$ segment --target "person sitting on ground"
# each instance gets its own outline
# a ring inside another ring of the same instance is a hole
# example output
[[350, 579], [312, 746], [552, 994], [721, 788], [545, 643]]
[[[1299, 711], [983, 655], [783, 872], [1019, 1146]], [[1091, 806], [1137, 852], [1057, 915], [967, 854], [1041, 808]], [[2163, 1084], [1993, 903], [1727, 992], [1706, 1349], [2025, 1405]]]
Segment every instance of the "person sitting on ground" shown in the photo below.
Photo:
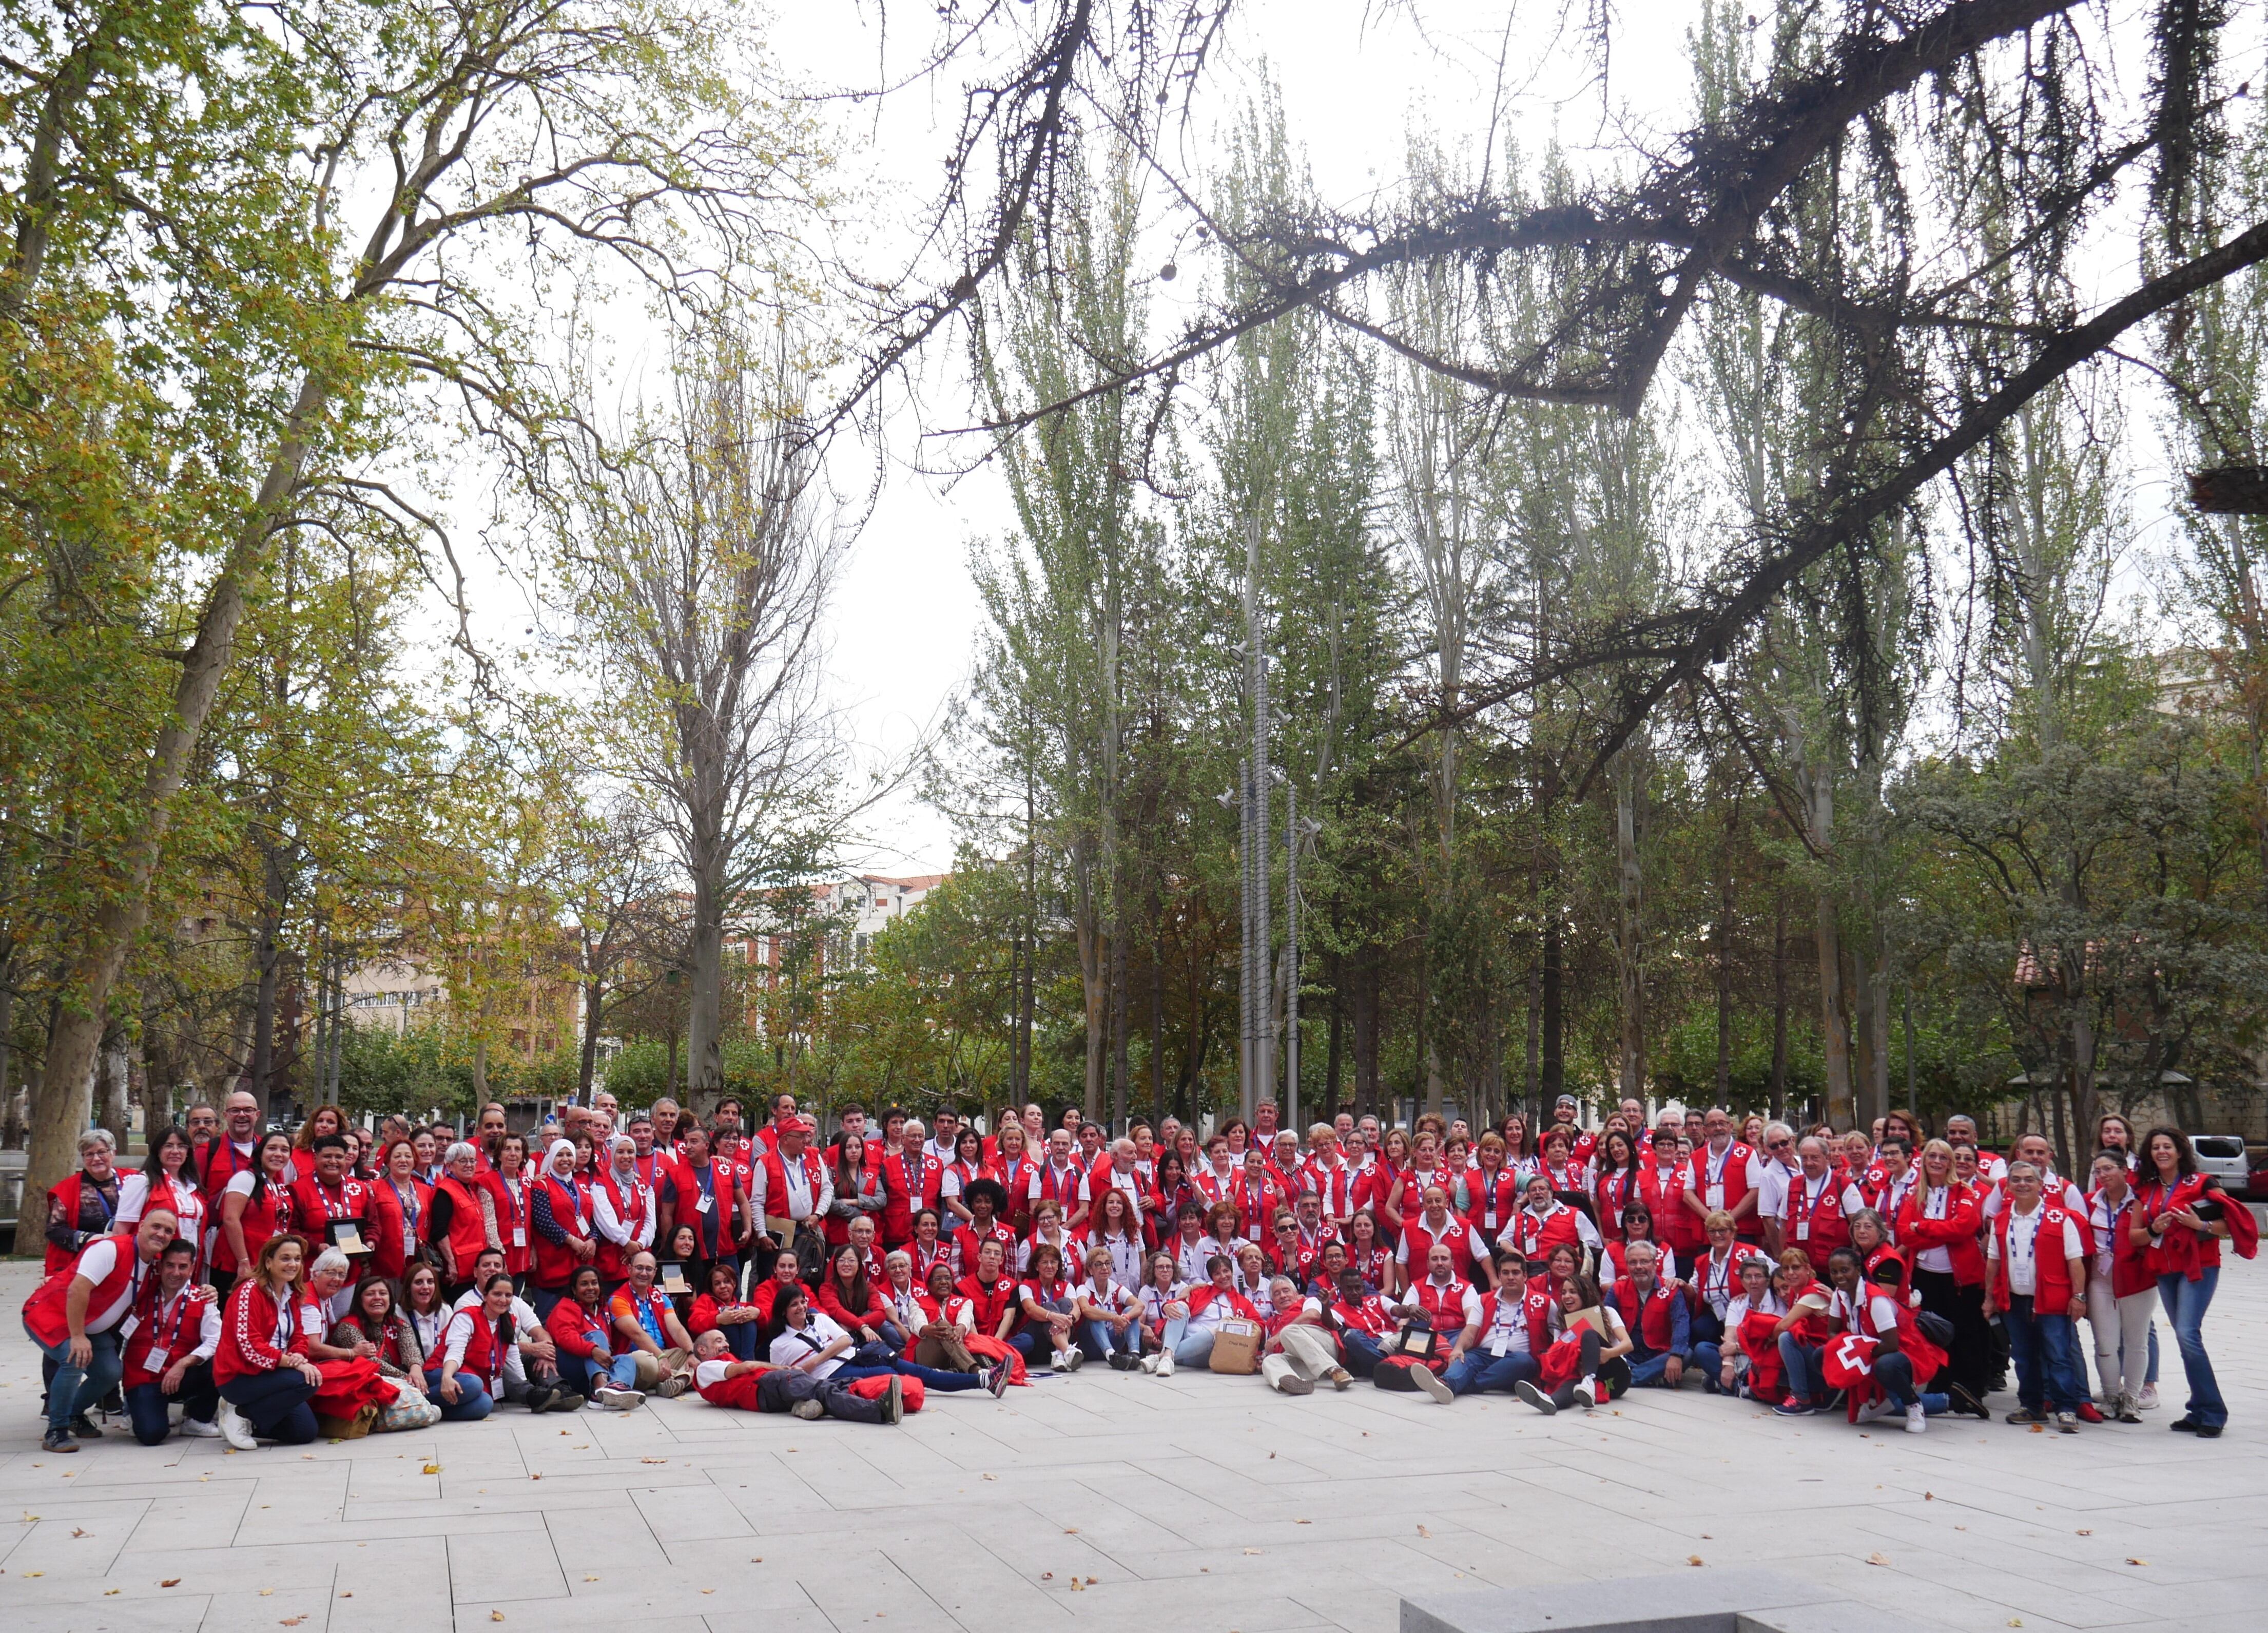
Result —
[[637, 1354], [621, 1344], [603, 1297], [603, 1280], [595, 1265], [578, 1265], [571, 1275], [567, 1296], [555, 1304], [546, 1325], [557, 1353], [562, 1378], [571, 1391], [609, 1410], [628, 1411], [644, 1403], [644, 1396], [637, 1387], [639, 1369]]
[[[504, 1393], [497, 1400], [525, 1405], [533, 1412], [578, 1410], [586, 1397], [563, 1384], [556, 1344], [545, 1321], [516, 1291], [509, 1309], [512, 1341], [504, 1355]], [[490, 1246], [475, 1254], [475, 1283], [483, 1289], [493, 1274], [510, 1274], [504, 1249]], [[479, 1302], [482, 1295], [472, 1291], [458, 1298], [458, 1308]]]
[[1077, 1342], [1075, 1304], [1062, 1251], [1051, 1242], [1039, 1241], [1031, 1249], [1027, 1275], [1019, 1288], [1018, 1299], [1027, 1326], [1012, 1340], [1031, 1362], [1042, 1334], [1047, 1338], [1055, 1371], [1075, 1371], [1085, 1357]]
[[1321, 1302], [1300, 1297], [1296, 1284], [1289, 1276], [1278, 1276], [1270, 1294], [1273, 1312], [1264, 1323], [1267, 1334], [1259, 1368], [1263, 1383], [1270, 1389], [1287, 1395], [1312, 1394], [1314, 1384], [1327, 1379], [1342, 1393], [1353, 1382], [1351, 1374], [1342, 1365], [1338, 1349], [1325, 1321]]
[[895, 1424], [902, 1419], [902, 1397], [894, 1390], [868, 1396], [856, 1393], [849, 1383], [764, 1361], [737, 1359], [731, 1355], [721, 1329], [711, 1328], [696, 1340], [694, 1378], [701, 1398], [711, 1406], [771, 1413], [787, 1413], [807, 1421], [828, 1416], [853, 1422]]
[[397, 1305], [392, 1281], [380, 1275], [368, 1275], [355, 1285], [347, 1312], [332, 1326], [330, 1343], [351, 1348], [366, 1344], [382, 1378], [421, 1397], [424, 1393], [423, 1355], [413, 1324]]
[[77, 1439], [101, 1437], [87, 1414], [119, 1382], [123, 1364], [122, 1348], [144, 1282], [153, 1275], [158, 1260], [177, 1234], [178, 1218], [170, 1209], [151, 1207], [131, 1235], [99, 1235], [74, 1250], [61, 1267], [48, 1275], [26, 1303], [21, 1317], [26, 1331], [55, 1368], [48, 1385], [48, 1428], [41, 1449], [52, 1452], [76, 1452]]
[[696, 1340], [705, 1331], [723, 1331], [734, 1359], [755, 1360], [762, 1316], [755, 1304], [739, 1297], [739, 1274], [729, 1261], [719, 1260], [709, 1267], [707, 1288], [693, 1300], [685, 1325]]
[[1624, 1275], [1603, 1292], [1633, 1336], [1629, 1363], [1633, 1387], [1680, 1388], [1690, 1356], [1690, 1313], [1686, 1300], [1672, 1287], [1662, 1283], [1656, 1275], [1656, 1252], [1651, 1243], [1638, 1239], [1628, 1244]]
[[[1116, 1260], [1111, 1248], [1098, 1243], [1088, 1250], [1086, 1259], [1086, 1277], [1073, 1290], [1074, 1315], [1079, 1325], [1079, 1341], [1087, 1354], [1117, 1371], [1131, 1371], [1139, 1363], [1141, 1305], [1133, 1290], [1115, 1279]], [[1105, 1200], [1123, 1196], [1123, 1192], [1105, 1192]]]
[[287, 1445], [304, 1445], [314, 1440], [320, 1430], [309, 1403], [323, 1383], [321, 1371], [303, 1352], [298, 1313], [302, 1303], [298, 1287], [306, 1247], [303, 1238], [286, 1231], [266, 1239], [252, 1265], [230, 1292], [213, 1371], [223, 1400], [216, 1422], [228, 1445], [240, 1452], [252, 1451], [263, 1437]]
[[651, 1251], [641, 1250], [630, 1258], [630, 1280], [615, 1293], [608, 1306], [620, 1348], [634, 1356], [638, 1389], [645, 1393], [673, 1400], [691, 1387], [690, 1368], [693, 1343], [667, 1300], [656, 1286], [657, 1264]]
[[[1623, 1358], [1631, 1349], [1629, 1335], [1617, 1313], [1587, 1275], [1573, 1275], [1557, 1296], [1554, 1338], [1539, 1363], [1539, 1379], [1517, 1385], [1514, 1391], [1524, 1402], [1548, 1415], [1578, 1404], [1590, 1411], [1628, 1379]], [[1574, 1319], [1586, 1311], [1597, 1312], [1609, 1330], [1605, 1338], [1586, 1319]]]
[[1398, 1315], [1388, 1296], [1371, 1289], [1361, 1273], [1349, 1267], [1339, 1273], [1336, 1294], [1327, 1311], [1338, 1338], [1344, 1363], [1354, 1376], [1370, 1378], [1383, 1353], [1382, 1345], [1398, 1328]]
[[1740, 1259], [1737, 1273], [1741, 1289], [1728, 1304], [1722, 1340], [1702, 1341], [1695, 1346], [1696, 1364], [1706, 1370], [1719, 1391], [1775, 1406], [1785, 1397], [1778, 1348], [1780, 1319], [1786, 1314], [1785, 1301], [1779, 1297], [1772, 1267], [1762, 1256], [1749, 1254]]
[[1781, 1255], [1786, 1310], [1778, 1324], [1777, 1342], [1787, 1396], [1774, 1410], [1779, 1415], [1793, 1417], [1827, 1411], [1833, 1403], [1822, 1371], [1820, 1356], [1831, 1335], [1832, 1289], [1817, 1279], [1808, 1253], [1800, 1246], [1790, 1245]]
[[1540, 1358], [1550, 1343], [1551, 1299], [1540, 1283], [1530, 1285], [1526, 1263], [1509, 1249], [1498, 1249], [1495, 1289], [1481, 1297], [1476, 1338], [1443, 1375], [1443, 1381], [1455, 1395], [1498, 1390], [1511, 1393], [1521, 1381], [1534, 1381], [1540, 1374]]

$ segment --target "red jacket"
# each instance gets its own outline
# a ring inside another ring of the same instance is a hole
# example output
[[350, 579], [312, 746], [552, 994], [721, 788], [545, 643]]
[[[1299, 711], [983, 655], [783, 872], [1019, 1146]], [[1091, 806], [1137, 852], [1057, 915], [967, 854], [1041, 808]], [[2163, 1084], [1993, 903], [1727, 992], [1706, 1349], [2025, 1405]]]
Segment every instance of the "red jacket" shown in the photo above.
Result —
[[[293, 1356], [305, 1356], [310, 1335], [298, 1330], [297, 1290], [282, 1309], [256, 1275], [241, 1280], [232, 1290], [223, 1316], [221, 1334], [212, 1366], [215, 1384], [221, 1386], [236, 1378], [275, 1371]], [[280, 1334], [286, 1341], [280, 1348], [276, 1341]]]
[[[552, 1222], [572, 1241], [591, 1240], [594, 1235], [589, 1201], [579, 1180], [563, 1182], [548, 1171], [534, 1185], [541, 1191]], [[548, 1291], [566, 1289], [582, 1260], [566, 1245], [552, 1242], [539, 1230], [533, 1230], [534, 1252], [531, 1278], [534, 1285]], [[463, 1245], [454, 1247], [461, 1272], [469, 1265]], [[450, 1234], [453, 1244], [458, 1238], [458, 1224], [453, 1220]], [[461, 1201], [456, 1208], [460, 1218], [467, 1209]], [[474, 1229], [480, 1229], [475, 1211]]]
[[1922, 1252], [1939, 1247], [1948, 1249], [1956, 1284], [1978, 1287], [1985, 1282], [1986, 1258], [1977, 1240], [1982, 1223], [1981, 1206], [1973, 1190], [1955, 1181], [1948, 1186], [1945, 1216], [1935, 1220], [1924, 1216], [1928, 1191], [1925, 1182], [1918, 1182], [1901, 1207], [1894, 1234], [1901, 1247], [1915, 1253], [1917, 1263]]
[[1653, 1216], [1655, 1238], [1678, 1251], [1684, 1257], [1696, 1257], [1707, 1241], [1704, 1224], [1684, 1203], [1691, 1172], [1686, 1164], [1675, 1164], [1665, 1174], [1656, 1164], [1642, 1164], [1637, 1186], [1638, 1194]]
[[389, 1178], [383, 1178], [369, 1185], [368, 1237], [372, 1249], [370, 1272], [399, 1282], [406, 1274], [409, 1259], [403, 1242], [405, 1227], [416, 1238], [423, 1239], [423, 1222], [432, 1194], [432, 1186], [413, 1177], [409, 1181], [411, 1199], [407, 1210]]
[[[1747, 1168], [1756, 1154], [1751, 1148], [1736, 1139], [1730, 1143], [1717, 1170], [1722, 1194], [1721, 1207], [1729, 1213], [1751, 1193]], [[1707, 1208], [1711, 1155], [1705, 1143], [1689, 1160], [1687, 1183], [1688, 1193], [1698, 1197]], [[1763, 1223], [1754, 1210], [1737, 1220], [1736, 1233], [1743, 1238], [1756, 1239], [1762, 1237]], [[1696, 1232], [1705, 1237], [1705, 1230]], [[1684, 1211], [1691, 1218], [1690, 1208]]]
[[602, 1341], [610, 1355], [616, 1352], [618, 1337], [612, 1327], [606, 1310], [586, 1308], [571, 1297], [559, 1299], [544, 1323], [561, 1352], [587, 1360]]
[[814, 1297], [814, 1305], [848, 1331], [860, 1326], [878, 1327], [887, 1319], [887, 1312], [880, 1297], [869, 1285], [867, 1307], [863, 1311], [852, 1311], [846, 1304], [836, 1283], [836, 1278], [830, 1274], [821, 1282]]
[[[673, 1179], [671, 1228], [688, 1223], [694, 1226], [703, 1255], [711, 1259], [728, 1255], [734, 1250], [740, 1201], [735, 1169], [727, 1163], [712, 1158], [705, 1170], [681, 1163]], [[699, 1207], [705, 1193], [711, 1205], [705, 1213]], [[709, 1181], [705, 1193], [702, 1183], [704, 1174]], [[767, 1164], [776, 1163], [776, 1156], [767, 1156]]]
[[[2257, 1252], [2258, 1228], [2246, 1203], [2227, 1196], [2200, 1174], [2183, 1178], [2169, 1193], [2156, 1179], [2137, 1189], [2140, 1222], [2146, 1224], [2161, 1213], [2192, 1206], [2210, 1194], [2223, 1204], [2232, 1245], [2241, 1258], [2252, 1259]], [[2192, 1282], [2200, 1280], [2204, 1270], [2221, 1263], [2220, 1240], [2176, 1225], [2165, 1231], [2154, 1245], [2143, 1249], [2152, 1275], [2179, 1275]]]

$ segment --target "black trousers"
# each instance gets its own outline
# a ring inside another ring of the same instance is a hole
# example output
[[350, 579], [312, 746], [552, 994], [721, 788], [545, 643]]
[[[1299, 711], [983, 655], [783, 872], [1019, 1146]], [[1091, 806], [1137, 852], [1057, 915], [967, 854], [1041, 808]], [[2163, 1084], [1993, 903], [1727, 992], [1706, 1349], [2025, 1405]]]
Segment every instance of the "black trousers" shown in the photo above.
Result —
[[[1942, 1317], [1954, 1326], [1954, 1341], [1948, 1352], [1949, 1378], [1981, 1400], [1990, 1391], [2004, 1363], [1996, 1360], [1996, 1334], [1984, 1314], [1982, 1286], [1962, 1287], [1951, 1274], [1916, 1268], [1912, 1273], [1912, 1284], [1922, 1298], [1922, 1309]], [[1929, 1380], [1916, 1379], [1918, 1385], [1926, 1388]]]

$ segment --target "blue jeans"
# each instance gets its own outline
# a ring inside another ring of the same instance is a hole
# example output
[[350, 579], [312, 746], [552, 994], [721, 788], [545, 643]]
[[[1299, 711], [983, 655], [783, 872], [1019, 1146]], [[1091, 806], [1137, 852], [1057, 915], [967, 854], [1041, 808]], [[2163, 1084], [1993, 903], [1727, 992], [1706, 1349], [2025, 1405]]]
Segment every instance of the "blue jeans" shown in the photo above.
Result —
[[169, 1397], [156, 1381], [139, 1384], [126, 1390], [124, 1398], [135, 1437], [143, 1445], [156, 1445], [165, 1441], [170, 1431], [170, 1405], [177, 1400], [182, 1404], [187, 1420], [211, 1422], [217, 1409], [217, 1396], [209, 1363], [198, 1363], [184, 1373], [179, 1393]]
[[983, 1380], [978, 1374], [933, 1369], [895, 1356], [879, 1342], [866, 1344], [849, 1355], [829, 1377], [833, 1381], [846, 1382], [870, 1377], [885, 1377], [894, 1374], [917, 1378], [928, 1388], [947, 1393], [982, 1388]]
[[271, 1438], [288, 1445], [310, 1444], [320, 1431], [313, 1409], [306, 1403], [316, 1390], [296, 1368], [285, 1368], [235, 1378], [221, 1386], [218, 1393], [245, 1419], [257, 1437]]
[[2205, 1267], [2198, 1280], [2192, 1282], [2181, 1274], [2161, 1275], [2158, 1280], [2159, 1297], [2172, 1327], [2188, 1383], [2187, 1415], [2201, 1426], [2224, 1427], [2228, 1415], [2210, 1360], [2201, 1340], [2201, 1325], [2217, 1287], [2218, 1266]]
[[[635, 1354], [616, 1355], [608, 1363], [600, 1363], [596, 1356], [584, 1357], [569, 1355], [563, 1349], [558, 1355], [562, 1385], [571, 1392], [593, 1399], [596, 1387], [603, 1385], [622, 1390], [635, 1391], [637, 1387], [637, 1365]], [[755, 1324], [743, 1324], [753, 1332]]]
[[1802, 1343], [1793, 1332], [1781, 1334], [1777, 1343], [1786, 1376], [1788, 1398], [1815, 1404], [1824, 1400], [1828, 1393], [1819, 1360], [1821, 1348]]
[[86, 1334], [91, 1352], [86, 1368], [75, 1367], [68, 1362], [69, 1338], [55, 1345], [38, 1345], [57, 1368], [48, 1387], [48, 1415], [49, 1430], [67, 1430], [73, 1419], [91, 1409], [119, 1381], [123, 1365], [115, 1330]]
[[1198, 1364], [1208, 1362], [1216, 1335], [1212, 1327], [1188, 1330], [1185, 1322], [1168, 1323], [1164, 1335], [1167, 1350], [1173, 1355], [1176, 1366]]
[[1692, 1368], [1703, 1375], [1705, 1389], [1713, 1392], [1721, 1387], [1719, 1380], [1724, 1356], [1720, 1340], [1712, 1339], [1696, 1341], [1692, 1353]]
[[2036, 1312], [2030, 1295], [2013, 1296], [2010, 1309], [2002, 1314], [2021, 1406], [2033, 1411], [2075, 1412], [2079, 1404], [2091, 1397], [2076, 1371], [2077, 1356], [2073, 1322], [2067, 1314]]
[[458, 1400], [453, 1404], [445, 1399], [440, 1389], [442, 1376], [441, 1368], [434, 1367], [426, 1371], [430, 1399], [440, 1410], [443, 1422], [475, 1422], [486, 1418], [495, 1404], [477, 1377], [462, 1371], [456, 1374], [455, 1382], [460, 1393]]
[[1919, 1392], [1914, 1386], [1911, 1358], [1903, 1353], [1878, 1355], [1874, 1363], [1874, 1377], [1888, 1398], [1899, 1408], [1909, 1408], [1918, 1400], [1927, 1415], [1942, 1415], [1950, 1406], [1947, 1394]]
[[[1484, 1349], [1469, 1352], [1448, 1368], [1443, 1378], [1454, 1395], [1494, 1391], [1510, 1393], [1520, 1381], [1536, 1382], [1541, 1371], [1534, 1356], [1523, 1352], [1509, 1353], [1498, 1358]], [[1375, 1346], [1372, 1345], [1370, 1360], [1373, 1366], [1376, 1359]]]
[[1666, 1363], [1674, 1352], [1661, 1351], [1650, 1356], [1642, 1360], [1631, 1356], [1629, 1363], [1632, 1387], [1672, 1387], [1666, 1379]]
[[1080, 1345], [1093, 1360], [1105, 1363], [1116, 1350], [1123, 1349], [1139, 1356], [1141, 1342], [1139, 1325], [1130, 1326], [1123, 1335], [1115, 1334], [1110, 1325], [1100, 1320], [1091, 1319], [1082, 1325], [1080, 1331]]
[[1350, 1372], [1359, 1377], [1368, 1377], [1382, 1356], [1378, 1340], [1366, 1334], [1349, 1329], [1341, 1333], [1343, 1363]]

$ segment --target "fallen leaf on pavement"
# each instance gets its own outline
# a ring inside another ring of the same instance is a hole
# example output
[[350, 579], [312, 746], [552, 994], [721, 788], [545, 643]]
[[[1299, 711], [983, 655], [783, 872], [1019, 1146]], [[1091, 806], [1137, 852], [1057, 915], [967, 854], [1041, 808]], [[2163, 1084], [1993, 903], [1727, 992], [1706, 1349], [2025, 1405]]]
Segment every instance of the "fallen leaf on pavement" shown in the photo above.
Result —
[[1259, 1555], [1263, 1551], [1256, 1548], [1245, 1548], [1242, 1551], [1245, 1555]]
[[1417, 1529], [1418, 1534], [1422, 1538], [1430, 1539], [1431, 1533], [1427, 1526], [1421, 1523], [1418, 1525]]
[[1866, 1563], [1876, 1566], [1888, 1566], [1892, 1563], [1888, 1557], [1878, 1552], [1867, 1555]]
[[88, 1534], [84, 1528], [75, 1528], [70, 1534], [75, 1538], [80, 1538]]
[[2081, 1528], [2076, 1531], [2076, 1534], [2081, 1536], [2088, 1536], [2093, 1534], [2092, 1528]]
[[1078, 1527], [1068, 1527], [1064, 1529], [1064, 1534], [1071, 1535], [1080, 1534]]
[[1689, 1555], [1687, 1563], [1690, 1566], [1697, 1567], [1705, 1565], [1705, 1561], [1702, 1555]]
[[423, 1466], [422, 1474], [429, 1475], [435, 1475], [442, 1473], [442, 1466], [438, 1463], [427, 1463]]
[[2124, 1563], [2130, 1566], [2145, 1567], [2150, 1563], [2145, 1559], [2129, 1556]]

